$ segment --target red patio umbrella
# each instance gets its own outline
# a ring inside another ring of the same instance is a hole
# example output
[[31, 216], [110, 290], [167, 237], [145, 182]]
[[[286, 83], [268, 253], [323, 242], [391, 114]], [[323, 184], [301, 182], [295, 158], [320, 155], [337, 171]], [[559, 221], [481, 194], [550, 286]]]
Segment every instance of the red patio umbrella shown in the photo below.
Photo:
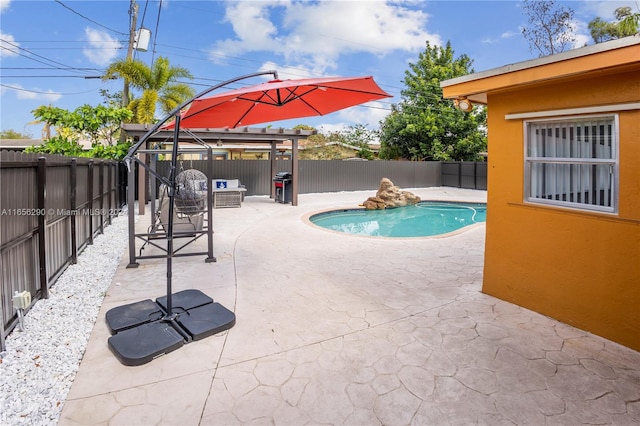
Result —
[[[125, 365], [140, 365], [176, 349], [186, 342], [197, 340], [230, 328], [235, 324], [235, 314], [200, 291], [188, 290], [172, 294], [172, 268], [174, 229], [174, 209], [179, 133], [180, 129], [213, 128], [232, 128], [295, 118], [322, 115], [360, 104], [389, 97], [370, 77], [339, 77], [280, 81], [275, 71], [264, 71], [230, 80], [205, 90], [192, 99], [183, 103], [170, 112], [131, 147], [124, 161], [129, 166], [135, 161], [148, 170], [169, 188], [168, 226], [166, 231], [167, 297], [156, 299], [155, 303], [149, 299], [113, 308], [107, 314], [107, 322], [114, 335], [109, 338], [109, 347]], [[143, 162], [136, 158], [136, 153], [160, 127], [174, 129], [171, 165], [168, 177], [160, 176]], [[276, 80], [203, 98], [212, 91], [239, 80], [266, 74], [272, 74]], [[130, 206], [129, 217], [130, 243], [134, 237], [134, 208]], [[174, 309], [173, 296], [180, 300], [179, 307]], [[129, 176], [132, 182], [134, 174], [130, 168]], [[212, 222], [209, 208], [209, 227]]]
[[[363, 77], [336, 77], [289, 80], [273, 80], [260, 84], [233, 90], [205, 98], [196, 99], [181, 113], [180, 128], [232, 128], [295, 118], [325, 115], [342, 109], [391, 96], [380, 88], [370, 75]], [[165, 128], [174, 128], [174, 122], [166, 124]]]

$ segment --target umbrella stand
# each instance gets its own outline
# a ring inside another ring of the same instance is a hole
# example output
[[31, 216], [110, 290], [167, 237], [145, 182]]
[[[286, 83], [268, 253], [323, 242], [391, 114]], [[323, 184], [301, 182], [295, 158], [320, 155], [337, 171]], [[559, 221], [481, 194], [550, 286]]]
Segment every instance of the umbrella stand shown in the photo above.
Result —
[[[168, 187], [169, 210], [168, 214], [166, 267], [167, 271], [166, 296], [157, 298], [155, 302], [149, 299], [113, 308], [106, 313], [106, 321], [112, 335], [108, 340], [108, 346], [122, 364], [132, 366], [143, 365], [158, 357], [173, 351], [192, 341], [196, 341], [231, 328], [235, 323], [235, 314], [200, 291], [191, 289], [172, 294], [172, 275], [173, 241], [177, 161], [181, 115], [180, 111], [192, 102], [212, 91], [237, 81], [262, 75], [271, 74], [277, 79], [277, 71], [267, 71], [245, 75], [232, 79], [211, 87], [175, 108], [167, 116], [157, 123], [134, 145], [130, 149], [125, 158], [126, 165], [129, 169], [135, 160]], [[162, 125], [175, 116], [171, 163], [168, 179], [159, 175], [135, 157], [137, 151]], [[131, 215], [133, 206], [129, 206]]]

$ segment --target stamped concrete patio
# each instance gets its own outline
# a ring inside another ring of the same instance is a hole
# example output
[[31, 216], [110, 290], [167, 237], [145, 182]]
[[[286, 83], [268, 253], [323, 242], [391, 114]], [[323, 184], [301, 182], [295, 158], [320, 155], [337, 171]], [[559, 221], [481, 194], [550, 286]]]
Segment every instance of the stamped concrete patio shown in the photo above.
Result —
[[[103, 317], [113, 307], [165, 294], [166, 272], [164, 260], [142, 260], [138, 269], [126, 269], [128, 259], [125, 254], [105, 299], [82, 362], [60, 418], [59, 425], [94, 424], [130, 425], [333, 424], [365, 425], [446, 424], [638, 424], [640, 420], [640, 353], [628, 348], [481, 293], [485, 225], [445, 238], [403, 239], [376, 239], [341, 235], [313, 227], [303, 220], [310, 212], [331, 208], [355, 207], [373, 193], [369, 192], [300, 195], [299, 206], [277, 204], [267, 197], [246, 197], [241, 208], [214, 210], [214, 252], [218, 262], [206, 264], [203, 257], [182, 257], [173, 261], [174, 292], [195, 287], [237, 313], [237, 322], [233, 329], [183, 347], [140, 367], [123, 367], [107, 348], [108, 331]], [[485, 192], [445, 188], [411, 189], [422, 198], [485, 201]], [[150, 224], [148, 217], [137, 221], [141, 230]]]

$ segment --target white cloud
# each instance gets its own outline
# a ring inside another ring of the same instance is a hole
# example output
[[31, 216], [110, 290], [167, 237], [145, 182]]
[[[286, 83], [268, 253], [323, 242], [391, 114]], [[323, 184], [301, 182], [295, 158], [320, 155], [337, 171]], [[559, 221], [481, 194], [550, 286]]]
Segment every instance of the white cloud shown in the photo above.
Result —
[[584, 1], [574, 9], [578, 18], [574, 22], [575, 26], [574, 30], [576, 35], [577, 40], [574, 44], [574, 48], [582, 47], [586, 44], [594, 44], [588, 28], [588, 22], [598, 17], [607, 22], [615, 22], [615, 9], [622, 7], [630, 7], [633, 12], [640, 12], [640, 7], [638, 2], [633, 0], [621, 1], [607, 0], [609, 1]]
[[3, 93], [6, 93], [8, 91], [14, 91], [18, 100], [35, 100], [49, 102], [54, 102], [60, 99], [62, 95], [53, 91], [50, 89], [44, 91], [38, 88], [29, 89], [29, 90], [23, 88], [23, 86], [19, 84], [8, 84], [3, 87]]
[[119, 49], [123, 47], [122, 43], [111, 37], [108, 33], [90, 28], [85, 28], [85, 34], [90, 47], [86, 49], [83, 49], [83, 55], [91, 62], [103, 66], [110, 64], [119, 55]]
[[608, 0], [606, 1], [584, 1], [581, 8], [582, 10], [578, 11], [579, 13], [584, 11], [586, 14], [598, 16], [605, 21], [614, 21], [615, 19], [614, 13], [616, 8], [623, 7], [631, 7], [632, 11], [638, 12], [640, 7], [636, 1], [618, 1]]
[[[379, 127], [379, 122], [385, 118], [390, 112], [390, 107], [388, 103], [374, 102], [370, 102], [361, 106], [345, 109], [338, 112], [337, 113], [340, 119], [348, 122], [361, 124], [376, 129]], [[392, 101], [390, 98], [388, 102]]]
[[588, 24], [583, 21], [577, 20], [572, 23], [573, 25], [573, 33], [575, 37], [572, 48], [580, 48], [593, 43], [593, 41], [588, 28]]
[[437, 45], [442, 44], [439, 36], [427, 32], [425, 27], [429, 16], [423, 12], [406, 7], [406, 3], [375, 1], [338, 1], [308, 2], [266, 1], [262, 2], [240, 2], [228, 4], [225, 18], [233, 27], [236, 37], [218, 42], [211, 52], [214, 57], [218, 55], [236, 55], [249, 52], [270, 52], [282, 56], [287, 65], [297, 67], [304, 63], [304, 68], [312, 70], [316, 75], [336, 68], [339, 57], [346, 54], [365, 53], [381, 56], [394, 51], [417, 51], [424, 48], [425, 40]]
[[[16, 43], [13, 35], [7, 34], [0, 31], [0, 58], [4, 58], [17, 55], [19, 43]], [[9, 7], [11, 0], [0, 0], [0, 13], [6, 11]]]
[[506, 32], [505, 32], [500, 35], [500, 39], [507, 39], [512, 37], [521, 35], [521, 33], [512, 31], [508, 31]]
[[304, 64], [297, 65], [291, 64], [289, 66], [280, 64], [273, 61], [267, 61], [260, 67], [260, 71], [277, 70], [278, 74], [278, 78], [282, 80], [289, 79], [310, 78], [319, 77], [319, 74], [315, 71], [309, 68]]
[[0, 58], [4, 58], [18, 55], [19, 47], [19, 43], [15, 43], [15, 38], [11, 35], [0, 32]]
[[585, 46], [589, 44], [594, 44], [588, 28], [588, 23], [582, 20], [578, 19], [574, 19], [570, 24], [571, 28], [571, 35], [575, 36], [575, 41], [571, 44], [570, 49], [580, 48]]
[[491, 44], [493, 44], [499, 42], [499, 41], [511, 38], [515, 36], [519, 36], [521, 33], [512, 31], [508, 31], [503, 33], [499, 36], [495, 38], [486, 38], [482, 40], [482, 43]]

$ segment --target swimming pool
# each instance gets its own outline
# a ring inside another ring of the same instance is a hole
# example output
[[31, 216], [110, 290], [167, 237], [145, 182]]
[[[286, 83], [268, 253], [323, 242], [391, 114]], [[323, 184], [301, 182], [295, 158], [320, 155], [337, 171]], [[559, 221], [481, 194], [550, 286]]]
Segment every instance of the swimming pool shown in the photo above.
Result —
[[415, 205], [399, 208], [380, 210], [350, 209], [328, 211], [312, 215], [309, 219], [314, 225], [330, 230], [354, 235], [378, 237], [425, 237], [446, 234], [486, 220], [486, 203], [465, 203], [422, 201]]

